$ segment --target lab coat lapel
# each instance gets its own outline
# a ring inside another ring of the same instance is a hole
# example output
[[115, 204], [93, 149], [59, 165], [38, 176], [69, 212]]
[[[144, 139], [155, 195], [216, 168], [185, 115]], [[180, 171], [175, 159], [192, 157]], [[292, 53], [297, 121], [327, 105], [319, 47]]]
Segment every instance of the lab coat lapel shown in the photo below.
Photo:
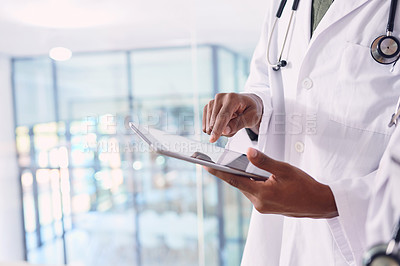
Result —
[[310, 42], [309, 49], [312, 45], [324, 31], [328, 30], [330, 27], [363, 5], [371, 0], [335, 0], [319, 24], [314, 32]]

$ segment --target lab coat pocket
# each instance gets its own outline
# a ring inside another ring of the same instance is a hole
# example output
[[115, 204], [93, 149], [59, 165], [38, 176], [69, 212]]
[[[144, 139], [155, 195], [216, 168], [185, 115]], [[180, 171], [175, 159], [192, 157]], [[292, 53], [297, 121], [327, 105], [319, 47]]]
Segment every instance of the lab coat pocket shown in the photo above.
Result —
[[336, 82], [336, 88], [330, 92], [331, 99], [329, 111], [329, 116], [330, 120], [353, 128], [378, 133], [387, 134], [391, 134], [392, 130], [388, 126], [389, 121], [394, 110], [397, 100], [400, 95], [400, 66], [398, 66], [391, 72], [392, 65], [382, 65], [374, 61], [370, 54], [370, 48], [352, 43], [348, 43], [343, 52]]

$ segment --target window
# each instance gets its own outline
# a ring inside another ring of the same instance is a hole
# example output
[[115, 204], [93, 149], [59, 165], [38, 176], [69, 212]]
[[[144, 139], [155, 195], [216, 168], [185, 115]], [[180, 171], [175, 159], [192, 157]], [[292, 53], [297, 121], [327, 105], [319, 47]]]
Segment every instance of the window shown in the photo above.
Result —
[[[194, 61], [193, 50], [183, 47], [83, 54], [75, 55], [70, 61], [55, 62], [43, 57], [13, 60], [15, 100], [17, 115], [16, 137], [23, 195], [26, 243], [29, 261], [35, 263], [83, 263], [87, 265], [151, 265], [193, 265], [198, 263], [200, 256], [204, 256], [206, 265], [239, 265], [244, 244], [251, 205], [239, 192], [206, 173], [194, 165], [143, 150], [143, 143], [125, 127], [126, 120], [136, 119], [167, 131], [196, 138], [196, 118], [196, 114], [201, 114], [202, 108], [224, 86], [227, 92], [243, 87], [248, 59], [219, 46], [199, 46]], [[204, 254], [199, 253], [199, 245], [204, 245]], [[199, 236], [198, 228], [203, 228], [204, 232]], [[198, 204], [199, 195], [203, 202]]]

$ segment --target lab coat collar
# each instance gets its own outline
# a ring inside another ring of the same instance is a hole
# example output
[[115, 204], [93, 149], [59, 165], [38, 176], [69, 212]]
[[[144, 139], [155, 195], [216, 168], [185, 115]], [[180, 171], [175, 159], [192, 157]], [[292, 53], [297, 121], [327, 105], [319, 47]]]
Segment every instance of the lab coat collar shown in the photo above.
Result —
[[348, 15], [362, 6], [372, 0], [335, 0], [330, 7], [325, 15], [322, 19], [314, 32], [312, 37], [310, 43], [309, 47], [311, 47], [313, 43], [317, 40], [320, 35], [332, 26]]

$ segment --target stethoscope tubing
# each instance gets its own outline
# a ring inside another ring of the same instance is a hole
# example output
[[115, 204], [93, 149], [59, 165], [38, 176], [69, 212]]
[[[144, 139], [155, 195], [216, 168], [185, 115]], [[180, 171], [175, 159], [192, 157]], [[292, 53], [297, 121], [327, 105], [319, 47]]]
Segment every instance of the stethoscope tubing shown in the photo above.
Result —
[[[271, 62], [270, 57], [270, 50], [273, 34], [275, 31], [276, 25], [282, 14], [287, 2], [287, 0], [281, 0], [275, 17], [271, 31], [269, 35], [267, 47], [267, 62], [269, 66], [273, 67], [274, 70], [279, 70], [282, 65], [282, 56], [286, 45], [287, 39], [291, 26], [293, 19], [294, 16], [298, 8], [299, 2], [301, 0], [294, 0], [293, 4], [292, 5], [292, 10], [289, 21], [286, 31], [284, 39], [279, 55], [278, 60], [275, 64]], [[286, 66], [286, 61], [285, 64]]]
[[398, 0], [391, 0], [391, 2], [389, 14], [387, 28], [387, 32], [388, 32], [392, 33], [394, 29], [394, 25], [396, 13], [397, 3], [398, 5]]
[[[393, 64], [394, 65], [400, 57], [400, 43], [398, 38], [392, 36], [393, 32], [397, 6], [398, 6], [398, 0], [391, 0], [387, 26], [386, 29], [386, 35], [379, 36], [372, 42], [371, 47], [371, 55], [375, 61], [381, 64]], [[292, 11], [283, 42], [282, 46], [279, 53], [278, 60], [276, 63], [272, 63], [270, 59], [270, 50], [273, 36], [278, 22], [282, 14], [288, 0], [281, 0], [274, 20], [272, 28], [269, 35], [267, 47], [267, 62], [269, 66], [273, 68], [273, 70], [278, 71], [282, 67], [286, 66], [287, 62], [284, 60], [282, 58], [284, 52], [292, 22], [298, 7], [300, 0], [293, 0]], [[387, 52], [381, 50], [381, 43], [388, 40], [393, 42], [389, 45], [396, 47], [397, 43], [397, 51], [390, 54], [386, 54]]]

